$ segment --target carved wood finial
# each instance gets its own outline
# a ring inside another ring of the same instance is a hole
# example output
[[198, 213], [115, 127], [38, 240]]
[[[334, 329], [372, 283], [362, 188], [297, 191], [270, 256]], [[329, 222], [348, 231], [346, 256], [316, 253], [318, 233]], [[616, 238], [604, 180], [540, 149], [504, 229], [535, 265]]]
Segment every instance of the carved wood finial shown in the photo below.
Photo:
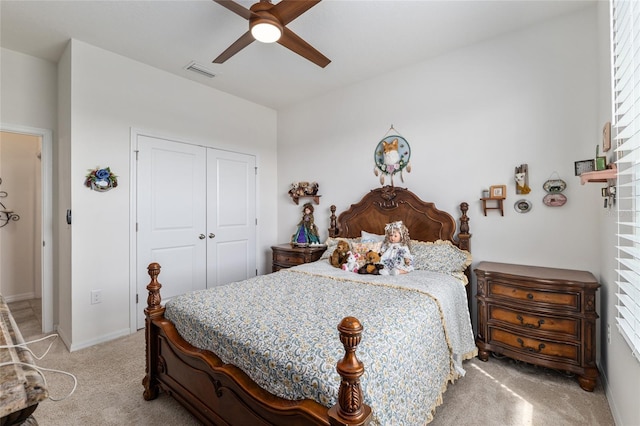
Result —
[[471, 235], [469, 232], [469, 219], [467, 213], [469, 206], [465, 201], [460, 204], [461, 215], [460, 220], [460, 230], [458, 236], [458, 244], [459, 248], [465, 250], [470, 251], [470, 241]]
[[159, 264], [154, 262], [148, 265], [148, 273], [151, 279], [151, 281], [146, 288], [148, 289], [147, 308], [145, 309], [145, 313], [149, 312], [150, 313], [155, 311], [161, 308], [161, 300], [160, 289], [162, 286], [158, 281], [158, 277], [161, 268]]
[[337, 218], [335, 214], [336, 210], [336, 206], [331, 204], [330, 209], [331, 213], [330, 220], [329, 237], [335, 237], [337, 236], [339, 231], [337, 227]]
[[467, 234], [469, 233], [469, 224], [468, 226], [469, 219], [467, 215], [467, 212], [469, 207], [468, 203], [464, 202], [463, 201], [460, 205], [460, 209], [462, 213], [460, 220], [460, 233]]
[[345, 351], [345, 357], [337, 363], [337, 371], [341, 377], [341, 382], [338, 395], [338, 404], [329, 410], [330, 424], [334, 426], [341, 425], [366, 425], [370, 422], [371, 412], [371, 408], [363, 403], [363, 397], [360, 382], [360, 378], [364, 372], [364, 366], [357, 358], [355, 352], [360, 341], [363, 328], [360, 322], [355, 317], [345, 317], [338, 326], [340, 334], [340, 339], [343, 344]]

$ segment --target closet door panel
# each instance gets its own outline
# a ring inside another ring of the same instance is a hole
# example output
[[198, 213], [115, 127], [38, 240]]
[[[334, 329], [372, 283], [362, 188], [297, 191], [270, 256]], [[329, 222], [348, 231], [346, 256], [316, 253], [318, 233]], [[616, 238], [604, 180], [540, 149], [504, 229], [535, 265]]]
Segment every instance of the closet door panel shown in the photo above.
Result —
[[139, 135], [137, 142], [138, 155], [137, 174], [137, 268], [138, 316], [138, 327], [144, 327], [144, 310], [147, 293], [146, 289], [149, 279], [146, 268], [150, 262], [158, 262], [162, 267], [162, 277], [168, 284], [162, 291], [163, 300], [194, 290], [206, 288], [206, 271], [204, 266], [206, 262], [206, 151], [203, 147]]
[[208, 287], [224, 284], [256, 276], [256, 177], [254, 156], [226, 151], [209, 149], [207, 153], [207, 225], [208, 229], [207, 266], [207, 283]]

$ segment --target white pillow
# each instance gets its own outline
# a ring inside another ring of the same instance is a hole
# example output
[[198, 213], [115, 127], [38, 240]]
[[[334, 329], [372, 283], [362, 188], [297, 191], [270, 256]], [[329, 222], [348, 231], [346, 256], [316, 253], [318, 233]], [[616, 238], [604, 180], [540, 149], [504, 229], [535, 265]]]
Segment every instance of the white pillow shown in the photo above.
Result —
[[385, 236], [371, 233], [365, 231], [361, 231], [361, 242], [371, 243], [372, 242], [383, 242], [385, 238]]

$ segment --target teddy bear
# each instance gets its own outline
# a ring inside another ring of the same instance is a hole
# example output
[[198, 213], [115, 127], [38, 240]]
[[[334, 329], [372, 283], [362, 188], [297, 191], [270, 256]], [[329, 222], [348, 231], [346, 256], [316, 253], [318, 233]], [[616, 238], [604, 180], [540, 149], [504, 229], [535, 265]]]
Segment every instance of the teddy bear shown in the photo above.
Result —
[[380, 253], [370, 250], [364, 254], [365, 261], [364, 265], [358, 269], [358, 274], [367, 274], [380, 275], [380, 270], [385, 267], [380, 263]]
[[360, 257], [359, 253], [350, 251], [348, 252], [347, 253], [347, 257], [346, 262], [340, 267], [344, 270], [350, 272], [358, 272], [358, 258]]
[[341, 268], [344, 263], [345, 265], [347, 258], [347, 253], [351, 250], [348, 242], [344, 240], [338, 240], [337, 245], [330, 257], [330, 261], [331, 265], [337, 268]]

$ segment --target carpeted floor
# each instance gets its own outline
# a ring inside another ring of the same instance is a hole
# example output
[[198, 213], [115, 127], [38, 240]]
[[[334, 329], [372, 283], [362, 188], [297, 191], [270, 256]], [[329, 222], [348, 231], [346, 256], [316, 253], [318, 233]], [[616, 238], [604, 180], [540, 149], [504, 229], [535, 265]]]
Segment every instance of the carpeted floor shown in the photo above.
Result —
[[[465, 362], [466, 376], [449, 385], [443, 397], [444, 402], [436, 411], [432, 426], [466, 425], [503, 426], [550, 425], [613, 426], [614, 422], [600, 381], [594, 392], [585, 392], [579, 386], [576, 379], [555, 371], [505, 359], [492, 358], [486, 363], [475, 359]], [[171, 398], [163, 394], [158, 399], [148, 402], [143, 399], [141, 381], [144, 375], [144, 332], [140, 331], [132, 335], [71, 353], [58, 339], [48, 356], [38, 362], [39, 366], [71, 372], [78, 377], [78, 385], [74, 394], [60, 402], [44, 401], [33, 414], [40, 426], [80, 424], [109, 425], [198, 425], [197, 421]], [[37, 310], [27, 302], [15, 302], [9, 306], [26, 340], [41, 335]], [[47, 372], [48, 387], [53, 398], [62, 398], [71, 390], [72, 382], [70, 378]], [[31, 349], [44, 348], [44, 343], [37, 343]]]

